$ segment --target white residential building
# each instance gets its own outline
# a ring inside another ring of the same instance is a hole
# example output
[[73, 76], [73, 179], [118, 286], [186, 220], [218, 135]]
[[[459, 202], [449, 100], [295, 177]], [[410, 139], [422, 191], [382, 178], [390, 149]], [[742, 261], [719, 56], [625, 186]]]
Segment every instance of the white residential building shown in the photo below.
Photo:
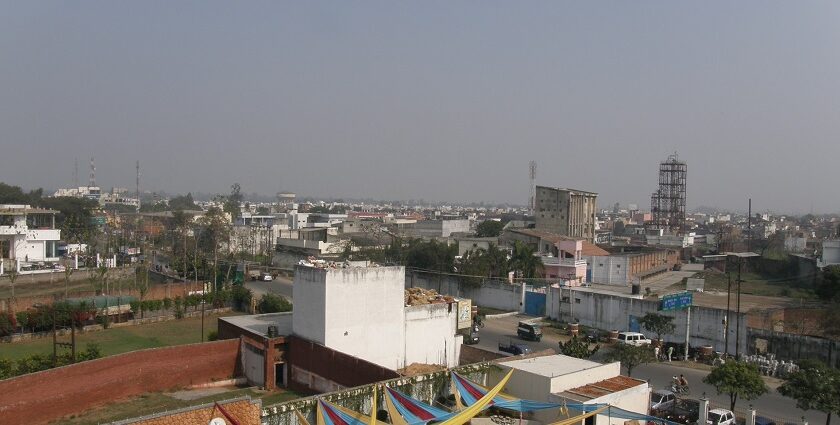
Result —
[[293, 309], [293, 330], [294, 334], [332, 349], [395, 370], [413, 363], [436, 364], [452, 367], [457, 365], [463, 336], [458, 335], [458, 302], [409, 306], [405, 306], [405, 267], [365, 267], [325, 268], [298, 266], [295, 273], [293, 297], [296, 305], [306, 307]]
[[57, 211], [34, 208], [28, 205], [0, 205], [0, 260], [15, 260], [22, 262], [58, 261], [57, 244], [60, 239], [60, 230], [55, 228], [55, 215]]

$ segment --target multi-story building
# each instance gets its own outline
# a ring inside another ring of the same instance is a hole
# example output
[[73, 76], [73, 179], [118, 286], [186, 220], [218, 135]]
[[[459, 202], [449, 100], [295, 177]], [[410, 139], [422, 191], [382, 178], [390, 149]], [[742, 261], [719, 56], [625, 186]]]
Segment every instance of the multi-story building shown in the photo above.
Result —
[[596, 209], [597, 193], [571, 189], [536, 186], [535, 216], [537, 229], [569, 237], [582, 238], [590, 242], [595, 240]]
[[24, 262], [58, 261], [57, 244], [60, 239], [60, 230], [55, 228], [55, 215], [58, 211], [34, 208], [28, 205], [14, 205], [6, 204], [0, 206], [0, 260], [15, 260]]

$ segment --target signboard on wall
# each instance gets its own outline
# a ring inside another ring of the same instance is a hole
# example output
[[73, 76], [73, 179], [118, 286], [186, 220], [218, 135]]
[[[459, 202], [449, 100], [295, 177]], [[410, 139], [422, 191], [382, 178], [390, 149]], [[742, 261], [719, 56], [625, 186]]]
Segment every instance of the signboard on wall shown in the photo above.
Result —
[[472, 323], [472, 307], [470, 299], [460, 299], [458, 302], [458, 329], [465, 329], [470, 327]]
[[693, 299], [691, 292], [683, 292], [683, 293], [668, 295], [665, 296], [661, 299], [660, 308], [661, 311], [670, 311], [683, 309], [691, 306]]

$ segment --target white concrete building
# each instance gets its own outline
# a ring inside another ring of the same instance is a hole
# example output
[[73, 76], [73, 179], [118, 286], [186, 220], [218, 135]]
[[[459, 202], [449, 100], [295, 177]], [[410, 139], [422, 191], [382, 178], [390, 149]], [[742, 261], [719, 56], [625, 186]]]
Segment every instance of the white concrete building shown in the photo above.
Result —
[[[620, 362], [604, 364], [562, 355], [552, 355], [497, 363], [501, 370], [490, 373], [488, 385], [495, 385], [511, 368], [516, 370], [506, 385], [505, 392], [516, 397], [539, 401], [593, 404], [606, 403], [635, 413], [648, 414], [650, 388], [647, 382], [620, 375]], [[550, 423], [556, 420], [557, 411], [543, 411], [535, 414], [533, 418], [544, 423]], [[611, 419], [604, 415], [597, 415], [594, 425], [624, 425], [625, 419]]]
[[828, 239], [823, 241], [822, 246], [822, 255], [818, 263], [818, 267], [821, 268], [833, 265], [840, 265], [840, 239]]
[[335, 350], [395, 370], [413, 363], [440, 364], [448, 367], [457, 366], [462, 336], [456, 335], [458, 324], [458, 303], [405, 306], [405, 271], [403, 267], [369, 267], [323, 268], [298, 266], [295, 273], [293, 299], [297, 307], [293, 311], [293, 334]]
[[26, 263], [48, 261], [59, 261], [56, 246], [60, 239], [60, 230], [55, 228], [55, 215], [57, 211], [34, 208], [28, 205], [5, 205], [0, 205], [0, 260], [15, 260]]
[[443, 219], [441, 220], [427, 220], [417, 221], [413, 226], [413, 233], [418, 236], [431, 238], [442, 237], [449, 237], [454, 233], [469, 233], [471, 229], [470, 219]]

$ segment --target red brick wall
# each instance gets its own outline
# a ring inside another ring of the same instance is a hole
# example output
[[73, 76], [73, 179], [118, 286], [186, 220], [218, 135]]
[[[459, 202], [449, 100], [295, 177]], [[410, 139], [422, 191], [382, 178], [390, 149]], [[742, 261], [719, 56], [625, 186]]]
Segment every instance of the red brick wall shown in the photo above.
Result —
[[[287, 362], [290, 372], [295, 366], [330, 380], [344, 387], [353, 387], [399, 377], [397, 372], [366, 361], [328, 348], [318, 344], [296, 336], [288, 336], [287, 340]], [[288, 384], [289, 388], [307, 391], [311, 388], [300, 388], [291, 375]]]
[[161, 391], [230, 378], [238, 375], [239, 340], [226, 340], [205, 343], [136, 351], [40, 372], [0, 381], [0, 417], [4, 425], [46, 423], [53, 420], [111, 402], [149, 392]]

